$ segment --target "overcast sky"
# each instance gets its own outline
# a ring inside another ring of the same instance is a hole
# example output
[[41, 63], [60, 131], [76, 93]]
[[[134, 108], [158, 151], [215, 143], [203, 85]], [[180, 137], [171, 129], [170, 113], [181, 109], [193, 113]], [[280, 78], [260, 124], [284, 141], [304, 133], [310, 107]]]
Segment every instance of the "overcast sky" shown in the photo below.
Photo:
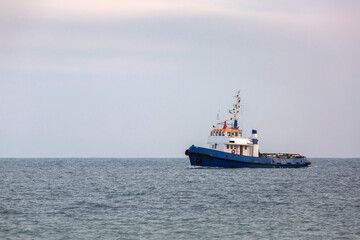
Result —
[[219, 109], [222, 119], [228, 118], [227, 109], [231, 108], [236, 91], [240, 89], [243, 101], [240, 123], [248, 137], [252, 129], [257, 129], [261, 152], [289, 152], [300, 153], [310, 157], [360, 157], [360, 78], [360, 1], [306, 0], [293, 1], [281, 0], [248, 1], [244, 0], [167, 0], [104, 0], [100, 1], [84, 0], [33, 0], [0, 1], [0, 157], [184, 157], [184, 151], [192, 144], [204, 146]]

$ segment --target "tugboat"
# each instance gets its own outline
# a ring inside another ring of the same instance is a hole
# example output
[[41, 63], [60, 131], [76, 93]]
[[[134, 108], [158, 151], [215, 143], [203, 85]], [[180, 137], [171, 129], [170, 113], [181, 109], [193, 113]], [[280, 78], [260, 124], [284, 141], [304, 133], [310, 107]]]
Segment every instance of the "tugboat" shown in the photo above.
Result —
[[259, 148], [259, 142], [257, 138], [257, 130], [252, 130], [252, 137], [248, 138], [244, 137], [242, 130], [240, 130], [238, 125], [240, 104], [241, 100], [239, 91], [235, 97], [236, 101], [233, 108], [229, 112], [233, 117], [214, 126], [210, 133], [207, 143], [209, 144], [209, 148], [198, 147], [193, 145], [185, 151], [185, 155], [189, 156], [190, 162], [192, 166], [211, 167], [236, 168], [241, 168], [245, 167], [250, 168], [298, 168], [310, 166], [311, 162], [306, 157], [299, 154], [281, 153], [260, 153]]

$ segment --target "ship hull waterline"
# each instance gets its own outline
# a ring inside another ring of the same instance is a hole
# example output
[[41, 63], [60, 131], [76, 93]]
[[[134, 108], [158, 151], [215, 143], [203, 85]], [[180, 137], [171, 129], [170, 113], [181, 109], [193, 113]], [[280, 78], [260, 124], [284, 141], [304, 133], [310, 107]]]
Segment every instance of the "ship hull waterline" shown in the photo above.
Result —
[[223, 152], [215, 150], [210, 149], [192, 146], [184, 153], [189, 156], [190, 162], [192, 166], [207, 167], [232, 168], [299, 168], [308, 167], [311, 163], [306, 158], [302, 159], [289, 159], [271, 158], [253, 157]]

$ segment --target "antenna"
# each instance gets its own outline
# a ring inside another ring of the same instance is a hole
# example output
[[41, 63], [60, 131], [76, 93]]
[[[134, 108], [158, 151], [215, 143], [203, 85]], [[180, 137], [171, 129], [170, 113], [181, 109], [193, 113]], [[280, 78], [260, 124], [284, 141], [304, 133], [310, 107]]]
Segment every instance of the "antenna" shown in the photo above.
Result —
[[228, 111], [230, 112], [229, 113], [233, 115], [234, 123], [234, 128], [237, 129], [238, 129], [239, 112], [241, 99], [240, 96], [240, 90], [239, 90], [236, 95], [237, 96], [233, 96], [237, 99], [236, 104], [233, 105], [233, 109]]

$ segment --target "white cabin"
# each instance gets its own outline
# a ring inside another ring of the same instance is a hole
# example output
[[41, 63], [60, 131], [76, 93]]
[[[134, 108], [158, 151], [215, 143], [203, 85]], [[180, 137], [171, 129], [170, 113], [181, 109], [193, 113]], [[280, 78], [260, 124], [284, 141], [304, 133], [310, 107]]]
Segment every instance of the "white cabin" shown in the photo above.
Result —
[[242, 130], [238, 129], [238, 116], [240, 105], [240, 91], [235, 97], [237, 98], [237, 103], [235, 104], [233, 109], [228, 111], [235, 117], [231, 118], [233, 121], [229, 128], [226, 123], [227, 121], [217, 124], [223, 124], [222, 128], [218, 128], [214, 127], [210, 133], [207, 143], [209, 144], [209, 148], [212, 149], [230, 153], [242, 155], [247, 156], [259, 157], [259, 147], [256, 130], [252, 130], [252, 138], [244, 138], [243, 135]]
[[[259, 157], [259, 148], [258, 141], [256, 137], [256, 131], [257, 130], [253, 130], [253, 138], [243, 138], [241, 130], [225, 128], [226, 129], [218, 129], [214, 128], [211, 132], [207, 142], [209, 144], [209, 148], [220, 151], [248, 156]], [[255, 131], [255, 135], [254, 132]]]

